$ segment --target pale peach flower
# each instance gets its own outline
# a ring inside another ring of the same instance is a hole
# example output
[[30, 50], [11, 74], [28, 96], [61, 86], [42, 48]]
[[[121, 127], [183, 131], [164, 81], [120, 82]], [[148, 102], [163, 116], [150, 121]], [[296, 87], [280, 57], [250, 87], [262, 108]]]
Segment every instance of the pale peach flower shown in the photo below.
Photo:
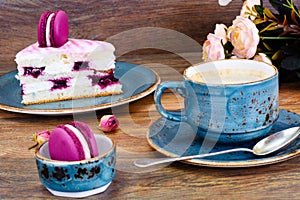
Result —
[[254, 56], [254, 60], [267, 63], [268, 64], [272, 64], [271, 60], [265, 55], [267, 54], [262, 53], [258, 53], [258, 54]]
[[227, 40], [228, 42], [227, 33], [227, 29], [226, 25], [222, 24], [216, 24], [214, 32], [214, 34], [220, 38], [221, 38], [221, 40], [224, 46], [225, 43], [226, 45]]
[[222, 59], [225, 59], [225, 55], [223, 46], [221, 40], [222, 39], [214, 34], [210, 33], [209, 33], [206, 40], [203, 45], [203, 59], [206, 61], [210, 61]]
[[233, 54], [237, 56], [239, 58], [247, 58], [247, 59], [251, 58], [255, 55], [259, 41], [259, 37], [258, 30], [255, 25], [250, 19], [239, 16], [237, 16], [233, 23], [232, 27], [230, 29], [230, 41], [232, 44], [234, 48], [233, 50]]
[[261, 5], [261, 4], [260, 0], [248, 0], [244, 1], [242, 8], [240, 12], [240, 16], [248, 18], [249, 16], [251, 20], [254, 20], [256, 18], [257, 14], [257, 13], [252, 10], [255, 5]]

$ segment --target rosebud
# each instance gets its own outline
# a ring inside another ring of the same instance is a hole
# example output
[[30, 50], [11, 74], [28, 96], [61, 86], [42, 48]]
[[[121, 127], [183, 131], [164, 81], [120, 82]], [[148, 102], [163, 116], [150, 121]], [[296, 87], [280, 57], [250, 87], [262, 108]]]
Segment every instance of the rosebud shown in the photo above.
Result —
[[37, 143], [28, 149], [31, 149], [40, 145], [49, 140], [50, 132], [49, 130], [44, 130], [42, 131], [41, 131], [37, 133], [34, 134], [32, 140], [35, 142]]
[[41, 144], [49, 140], [50, 135], [50, 131], [48, 130], [44, 130], [42, 131], [41, 131], [35, 134], [34, 138], [33, 136], [33, 141], [35, 141], [40, 144]]
[[109, 132], [117, 129], [119, 125], [119, 121], [117, 119], [114, 115], [104, 115], [100, 120], [99, 126], [101, 130], [105, 132]]

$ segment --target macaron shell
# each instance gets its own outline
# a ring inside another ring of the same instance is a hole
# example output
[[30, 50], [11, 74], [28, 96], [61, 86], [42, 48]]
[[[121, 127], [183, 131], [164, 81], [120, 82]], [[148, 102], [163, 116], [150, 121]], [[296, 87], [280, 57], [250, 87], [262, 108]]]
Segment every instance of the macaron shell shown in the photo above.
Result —
[[47, 20], [49, 16], [52, 13], [49, 11], [45, 11], [40, 17], [38, 27], [38, 42], [40, 47], [46, 47], [46, 28]]
[[72, 131], [63, 125], [60, 125], [53, 130], [50, 135], [49, 142], [48, 147], [49, 145], [49, 151], [51, 159], [55, 160], [66, 161], [77, 161], [82, 160], [85, 158], [82, 146], [77, 138]]
[[78, 121], [74, 121], [69, 124], [73, 126], [76, 128], [82, 133], [86, 140], [89, 146], [89, 147], [91, 154], [92, 157], [95, 157], [99, 155], [98, 148], [95, 137], [93, 132], [87, 124], [83, 122]]
[[54, 17], [51, 20], [50, 33], [51, 37], [50, 38], [51, 46], [55, 47], [59, 47], [65, 44], [68, 40], [69, 31], [68, 22], [68, 18], [67, 14], [63, 11], [61, 10], [57, 10], [55, 13]]

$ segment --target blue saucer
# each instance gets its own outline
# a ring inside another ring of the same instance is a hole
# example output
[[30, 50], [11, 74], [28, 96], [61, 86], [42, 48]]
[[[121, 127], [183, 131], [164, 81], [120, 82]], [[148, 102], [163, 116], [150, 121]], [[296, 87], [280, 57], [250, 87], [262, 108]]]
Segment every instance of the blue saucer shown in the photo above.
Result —
[[[157, 151], [169, 157], [175, 157], [187, 155], [194, 155], [196, 154], [220, 151], [228, 149], [243, 147], [252, 149], [258, 140], [245, 143], [246, 144], [214, 144], [208, 141], [205, 141], [197, 135], [187, 123], [171, 121], [164, 118], [161, 118], [152, 124], [147, 135], [148, 143]], [[247, 152], [238, 152], [208, 157], [200, 159], [194, 159], [183, 161], [186, 163], [202, 166], [217, 167], [226, 167], [230, 168], [237, 167], [248, 167], [266, 165], [281, 162], [292, 158], [296, 156], [300, 155], [300, 137], [295, 142], [286, 149], [276, 155], [272, 155], [261, 157], [259, 157]], [[269, 133], [271, 134], [284, 129], [296, 126], [300, 126], [300, 115], [286, 110], [280, 109], [279, 117]]]

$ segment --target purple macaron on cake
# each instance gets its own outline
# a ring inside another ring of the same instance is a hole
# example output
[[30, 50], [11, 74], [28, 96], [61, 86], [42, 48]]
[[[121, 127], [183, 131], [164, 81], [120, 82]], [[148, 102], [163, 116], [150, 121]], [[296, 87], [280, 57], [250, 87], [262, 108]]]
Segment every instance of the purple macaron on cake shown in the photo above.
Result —
[[38, 39], [39, 47], [59, 47], [65, 44], [68, 40], [69, 29], [68, 24], [68, 18], [67, 14], [63, 11], [62, 10], [58, 10], [54, 12], [46, 11], [41, 15], [38, 26]]
[[75, 161], [93, 158], [99, 155], [95, 137], [92, 131], [87, 124], [83, 122], [75, 121], [68, 124], [58, 126], [51, 132], [49, 140], [49, 152], [52, 160], [71, 161]]

